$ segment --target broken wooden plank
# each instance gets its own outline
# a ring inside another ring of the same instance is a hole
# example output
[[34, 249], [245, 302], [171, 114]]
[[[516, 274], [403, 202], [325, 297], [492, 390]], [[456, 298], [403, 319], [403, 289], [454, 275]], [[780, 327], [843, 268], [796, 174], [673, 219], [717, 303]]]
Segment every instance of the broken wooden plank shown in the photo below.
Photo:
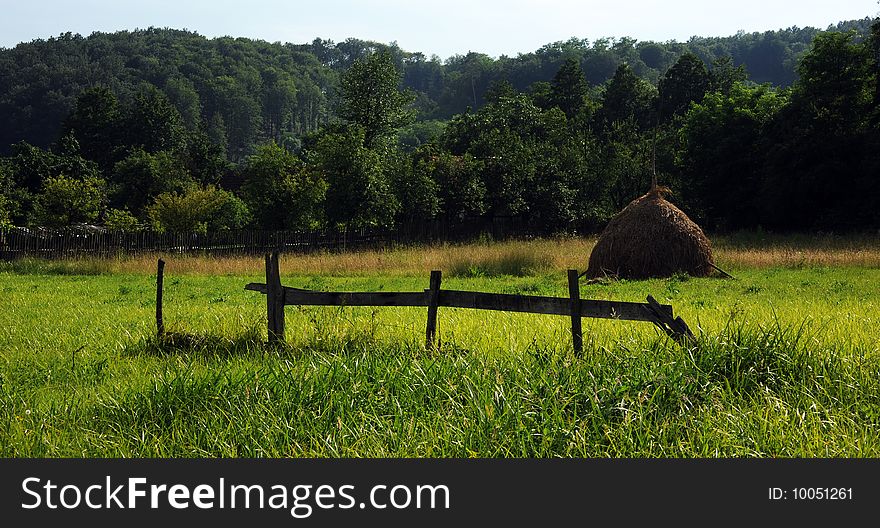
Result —
[[696, 342], [696, 338], [687, 325], [681, 317], [674, 318], [671, 310], [667, 310], [663, 307], [669, 305], [660, 305], [652, 296], [647, 295], [647, 309], [654, 317], [651, 322], [680, 344], [684, 345]]
[[[561, 297], [527, 296], [522, 295], [450, 290], [442, 289], [438, 297], [438, 307], [446, 307], [571, 316], [570, 298]], [[430, 289], [423, 292], [317, 292], [284, 287], [285, 305], [322, 306], [376, 306], [425, 307], [429, 306]], [[657, 319], [647, 304], [630, 302], [580, 299], [581, 317], [653, 322]], [[252, 283], [245, 286], [245, 290], [266, 293], [266, 284]], [[671, 317], [672, 306], [658, 304], [660, 310]]]

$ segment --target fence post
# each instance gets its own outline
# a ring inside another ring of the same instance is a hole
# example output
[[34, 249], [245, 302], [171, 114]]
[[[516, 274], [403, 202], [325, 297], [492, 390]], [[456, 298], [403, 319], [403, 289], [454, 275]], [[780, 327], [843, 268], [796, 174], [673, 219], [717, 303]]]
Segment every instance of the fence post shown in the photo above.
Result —
[[570, 302], [571, 323], [571, 327], [573, 346], [575, 354], [579, 356], [582, 352], [583, 344], [581, 314], [581, 305], [579, 287], [579, 276], [577, 270], [572, 270], [567, 270]]
[[160, 340], [164, 336], [165, 330], [163, 316], [163, 292], [164, 270], [165, 262], [161, 259], [158, 260], [157, 277], [156, 306], [156, 313], [157, 335]]
[[434, 348], [434, 344], [436, 333], [437, 314], [438, 310], [439, 296], [442, 278], [442, 272], [438, 270], [433, 270], [430, 275], [430, 282], [428, 294], [428, 313], [426, 329], [426, 349], [430, 350]]
[[266, 268], [267, 302], [268, 336], [269, 343], [275, 345], [280, 344], [284, 342], [285, 329], [284, 312], [284, 292], [280, 280], [279, 257], [278, 252], [276, 251], [265, 256]]

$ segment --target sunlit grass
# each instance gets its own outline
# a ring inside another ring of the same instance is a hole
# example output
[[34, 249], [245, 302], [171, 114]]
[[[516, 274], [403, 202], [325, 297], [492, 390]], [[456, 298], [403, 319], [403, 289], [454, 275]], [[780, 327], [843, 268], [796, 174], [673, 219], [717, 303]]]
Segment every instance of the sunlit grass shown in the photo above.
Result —
[[[266, 347], [265, 296], [242, 289], [246, 283], [264, 281], [261, 259], [203, 259], [166, 256], [165, 320], [174, 340], [156, 340], [154, 319], [155, 257], [83, 263], [83, 274], [76, 274], [77, 263], [18, 262], [0, 270], [0, 456], [808, 456], [880, 456], [880, 267], [871, 263], [878, 253], [870, 238], [828, 241], [824, 248], [810, 237], [763, 242], [759, 239], [715, 241], [720, 261], [737, 280], [678, 278], [582, 285], [583, 298], [641, 301], [649, 294], [672, 305], [699, 335], [699, 347], [679, 348], [649, 324], [584, 319], [585, 354], [573, 356], [567, 317], [439, 309], [440, 351], [424, 351], [425, 309], [287, 307], [287, 346], [277, 350]], [[282, 281], [289, 286], [330, 291], [419, 291], [427, 287], [429, 269], [443, 269], [445, 288], [557, 296], [567, 294], [565, 270], [589, 254], [589, 240], [565, 239], [393, 250], [339, 255], [282, 256]], [[786, 255], [784, 247], [824, 254], [824, 264], [807, 265]], [[241, 266], [220, 273], [221, 263]], [[773, 257], [760, 257], [760, 242]]]

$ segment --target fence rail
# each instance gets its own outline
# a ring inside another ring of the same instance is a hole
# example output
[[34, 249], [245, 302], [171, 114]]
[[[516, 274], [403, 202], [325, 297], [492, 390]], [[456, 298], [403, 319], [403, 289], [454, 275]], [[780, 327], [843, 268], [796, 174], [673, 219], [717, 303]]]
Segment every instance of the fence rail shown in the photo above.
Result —
[[573, 347], [578, 354], [582, 349], [581, 317], [650, 322], [679, 342], [693, 340], [694, 336], [681, 317], [675, 318], [672, 305], [661, 305], [651, 296], [647, 296], [647, 303], [581, 299], [577, 271], [568, 269], [569, 297], [528, 296], [441, 289], [442, 273], [432, 270], [428, 289], [421, 292], [325, 292], [306, 290], [282, 286], [280, 279], [279, 257], [277, 252], [266, 255], [266, 283], [249, 283], [244, 289], [267, 295], [267, 317], [269, 341], [276, 343], [283, 342], [285, 333], [284, 306], [291, 305], [322, 306], [375, 306], [428, 307], [428, 318], [426, 326], [426, 347], [432, 349], [436, 332], [437, 308], [447, 307], [570, 316]]
[[299, 252], [385, 247], [393, 244], [468, 240], [485, 233], [497, 240], [518, 236], [536, 234], [523, 222], [515, 218], [496, 218], [451, 224], [443, 221], [415, 222], [392, 229], [368, 228], [341, 230], [332, 229], [304, 231], [265, 231], [255, 230], [221, 231], [205, 233], [113, 232], [75, 228], [58, 230], [15, 228], [0, 230], [0, 260], [11, 260], [24, 257], [61, 258], [84, 256], [111, 256], [126, 254], [157, 252], [185, 254], [192, 253], [204, 253], [220, 255], [261, 255], [272, 251]]

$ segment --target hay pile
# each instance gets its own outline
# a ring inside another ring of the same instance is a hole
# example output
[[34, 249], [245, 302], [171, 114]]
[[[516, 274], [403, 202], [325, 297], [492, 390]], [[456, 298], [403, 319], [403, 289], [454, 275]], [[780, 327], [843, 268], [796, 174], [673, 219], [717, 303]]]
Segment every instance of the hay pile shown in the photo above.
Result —
[[655, 186], [650, 192], [632, 202], [612, 219], [601, 235], [590, 256], [587, 277], [594, 278], [609, 276], [631, 279], [641, 279], [655, 277], [667, 277], [679, 272], [684, 272], [694, 276], [707, 276], [712, 272], [714, 263], [709, 240], [698, 225], [692, 221], [680, 210], [662, 197], [669, 189]]

